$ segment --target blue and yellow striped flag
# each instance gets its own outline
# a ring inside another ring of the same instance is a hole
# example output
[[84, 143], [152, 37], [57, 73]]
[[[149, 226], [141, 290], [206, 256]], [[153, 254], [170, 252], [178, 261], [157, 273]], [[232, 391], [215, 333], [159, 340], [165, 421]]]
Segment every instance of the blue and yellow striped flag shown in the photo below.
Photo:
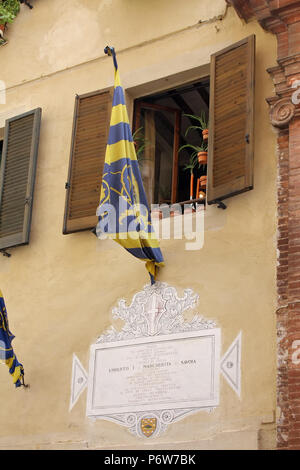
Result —
[[5, 364], [9, 367], [9, 371], [12, 376], [14, 385], [17, 387], [24, 385], [24, 370], [22, 365], [18, 361], [13, 350], [11, 343], [15, 336], [10, 332], [8, 322], [7, 313], [3, 296], [1, 290], [0, 291], [0, 352], [0, 362]]
[[163, 258], [151, 221], [150, 213], [141, 177], [128, 117], [123, 90], [121, 85], [116, 57], [114, 49], [106, 47], [105, 52], [113, 56], [115, 72], [114, 90], [109, 135], [106, 149], [105, 160], [102, 182], [100, 201], [97, 211], [99, 221], [96, 228], [96, 234], [100, 239], [103, 233], [113, 239], [126, 249], [129, 253], [146, 262], [146, 267], [150, 275], [151, 283], [154, 283], [158, 268], [164, 265]]

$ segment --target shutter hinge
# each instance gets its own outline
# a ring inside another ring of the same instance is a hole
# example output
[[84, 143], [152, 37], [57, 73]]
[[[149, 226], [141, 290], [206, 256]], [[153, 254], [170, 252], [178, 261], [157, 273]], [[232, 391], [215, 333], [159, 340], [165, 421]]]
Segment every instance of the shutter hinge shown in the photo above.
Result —
[[29, 204], [27, 205], [31, 204], [32, 200], [32, 197], [29, 197], [25, 198], [25, 204]]
[[31, 9], [33, 9], [33, 7], [29, 2], [28, 0], [20, 0], [21, 5], [23, 3], [28, 7]]
[[220, 208], [224, 210], [228, 207], [221, 201], [216, 200], [215, 203], [216, 203], [218, 208]]
[[70, 189], [70, 184], [71, 183], [67, 182], [65, 184], [65, 189]]
[[2, 256], [11, 257], [11, 254], [9, 253], [4, 249], [0, 249], [0, 252], [4, 255]]
[[250, 143], [249, 136], [250, 138], [249, 134], [246, 134], [245, 137], [246, 144], [247, 142], [249, 144]]

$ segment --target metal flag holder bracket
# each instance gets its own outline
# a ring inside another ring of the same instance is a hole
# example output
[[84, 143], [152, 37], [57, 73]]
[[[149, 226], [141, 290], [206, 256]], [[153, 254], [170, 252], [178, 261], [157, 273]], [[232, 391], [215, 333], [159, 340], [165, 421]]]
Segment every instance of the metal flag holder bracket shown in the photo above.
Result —
[[104, 49], [104, 53], [110, 55], [108, 56], [112, 56], [114, 51], [114, 48], [109, 46], [106, 46]]
[[31, 9], [33, 9], [33, 7], [29, 2], [28, 0], [20, 0], [20, 3], [23, 4], [23, 3], [28, 7]]
[[113, 58], [115, 68], [117, 69], [118, 67], [116, 59], [116, 55], [114, 47], [106, 46], [104, 49], [104, 53], [108, 55], [108, 56], [112, 56]]
[[30, 384], [25, 384], [24, 377], [23, 375], [21, 379], [21, 384], [24, 388], [28, 388], [29, 389], [30, 388]]
[[222, 209], [225, 210], [227, 208], [226, 203], [225, 205], [222, 201], [216, 200], [217, 207]]

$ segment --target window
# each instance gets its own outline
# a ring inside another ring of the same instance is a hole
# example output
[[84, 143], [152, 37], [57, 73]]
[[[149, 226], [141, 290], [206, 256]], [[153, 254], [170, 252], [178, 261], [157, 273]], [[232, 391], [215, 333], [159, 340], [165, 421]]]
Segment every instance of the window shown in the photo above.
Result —
[[[134, 129], [144, 133], [145, 147], [140, 156], [140, 168], [149, 204], [157, 204], [183, 202], [187, 203], [190, 199], [199, 199], [199, 185], [203, 196], [205, 191], [208, 204], [220, 203], [222, 200], [253, 188], [253, 154], [254, 82], [255, 36], [251, 36], [217, 53], [212, 55], [210, 77], [183, 87], [177, 87], [158, 94], [150, 95], [135, 100], [135, 114]], [[188, 127], [199, 124], [191, 115], [204, 117], [205, 122], [209, 120], [209, 138], [207, 168], [205, 164], [195, 164], [195, 160], [191, 159], [193, 151], [190, 146], [201, 148], [203, 141], [202, 132], [195, 128], [187, 133]], [[190, 166], [194, 165], [192, 172]]]
[[38, 108], [21, 115], [16, 116], [7, 120], [5, 126], [3, 139], [0, 149], [2, 153], [0, 175], [0, 249], [4, 249], [18, 245], [28, 244], [29, 242], [34, 187], [38, 149], [41, 114], [41, 109]]
[[[146, 144], [143, 153], [139, 157], [141, 172], [149, 205], [155, 203], [162, 204], [189, 202], [192, 194], [197, 200], [198, 190], [202, 190], [208, 204], [219, 204], [222, 200], [253, 188], [253, 161], [254, 139], [253, 133], [255, 36], [253, 35], [211, 56], [210, 75], [183, 86], [176, 86], [169, 90], [154, 94], [150, 93], [135, 100], [134, 119], [133, 127], [136, 131], [142, 128]], [[100, 199], [101, 181], [108, 135], [112, 98], [112, 88], [82, 95], [76, 96], [68, 176], [66, 186], [66, 197], [63, 230], [64, 234], [95, 228], [97, 224], [96, 210]], [[188, 148], [180, 149], [187, 144], [201, 146], [203, 133], [193, 129], [186, 136], [186, 130], [195, 123], [189, 114], [199, 116], [202, 112], [209, 121], [209, 133], [207, 165], [196, 166], [194, 170], [194, 181], [190, 192], [191, 180], [189, 166], [191, 154]]]

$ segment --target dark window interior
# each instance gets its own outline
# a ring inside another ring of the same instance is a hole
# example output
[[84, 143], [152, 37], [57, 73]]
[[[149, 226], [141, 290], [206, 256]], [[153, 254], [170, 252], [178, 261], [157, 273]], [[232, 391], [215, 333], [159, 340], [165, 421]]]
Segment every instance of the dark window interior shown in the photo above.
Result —
[[[189, 162], [193, 150], [189, 148], [179, 151], [180, 147], [186, 144], [201, 146], [202, 142], [202, 132], [197, 129], [191, 130], [185, 135], [189, 126], [199, 123], [185, 114], [200, 116], [204, 112], [207, 121], [209, 110], [209, 77], [199, 82], [172, 89], [158, 94], [146, 96], [135, 101], [134, 130], [141, 129], [146, 144], [143, 152], [138, 156], [144, 185], [149, 204], [158, 204], [180, 202], [190, 200], [190, 170], [185, 168]], [[194, 193], [196, 197], [197, 179], [206, 174], [206, 165], [201, 166], [197, 164], [193, 171], [194, 175]]]

